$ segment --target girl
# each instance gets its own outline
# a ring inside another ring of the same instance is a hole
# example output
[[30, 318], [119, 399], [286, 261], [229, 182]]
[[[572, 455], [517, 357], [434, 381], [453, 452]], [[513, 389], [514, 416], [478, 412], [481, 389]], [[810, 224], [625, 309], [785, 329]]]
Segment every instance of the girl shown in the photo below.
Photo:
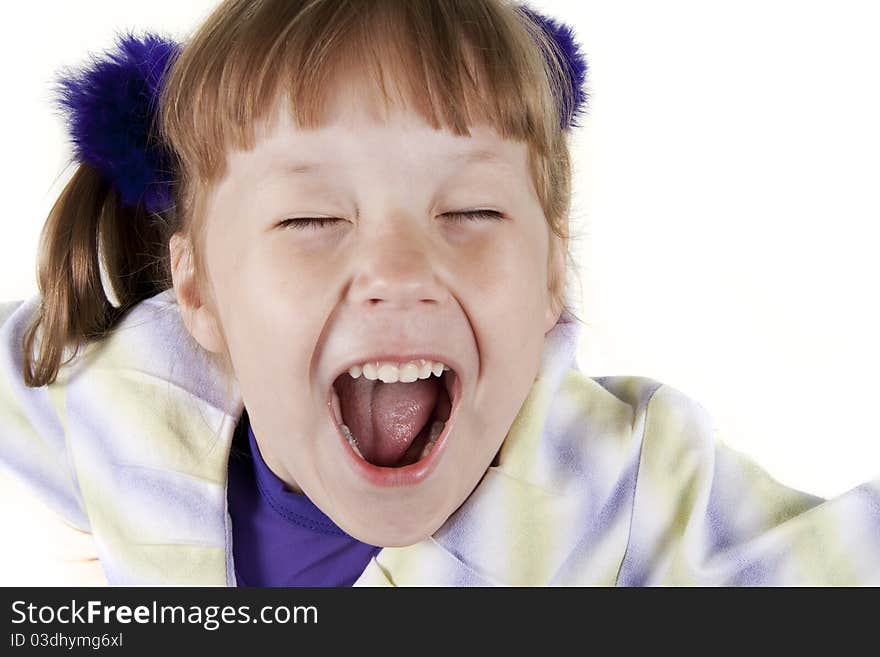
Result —
[[[587, 377], [574, 365], [579, 326], [565, 292], [571, 176], [567, 137], [583, 105], [584, 62], [566, 26], [502, 0], [365, 1], [228, 0], [183, 47], [154, 37], [123, 39], [116, 54], [61, 86], [81, 164], [47, 220], [41, 249], [38, 298], [1, 307], [0, 458], [12, 486], [35, 493], [60, 547], [51, 576], [69, 583], [268, 585], [880, 584], [880, 492], [876, 481], [829, 501], [784, 487], [717, 439], [705, 410], [677, 390], [645, 377]], [[30, 550], [45, 538], [18, 534], [19, 544]]]

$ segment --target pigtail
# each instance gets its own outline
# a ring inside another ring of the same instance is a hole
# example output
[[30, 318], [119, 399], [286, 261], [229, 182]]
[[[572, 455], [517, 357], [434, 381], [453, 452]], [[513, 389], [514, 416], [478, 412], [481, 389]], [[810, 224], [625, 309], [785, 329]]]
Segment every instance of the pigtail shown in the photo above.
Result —
[[[104, 338], [132, 305], [161, 291], [162, 277], [162, 235], [158, 224], [150, 224], [143, 209], [123, 207], [111, 185], [89, 164], [81, 163], [51, 209], [41, 234], [37, 273], [41, 304], [23, 339], [23, 377], [27, 386], [38, 387], [54, 382], [61, 366], [71, 361], [85, 342]], [[105, 255], [104, 261], [108, 282], [119, 303], [115, 306], [107, 296], [101, 276], [101, 249]]]
[[[167, 244], [170, 236], [166, 219], [175, 217], [173, 198], [176, 165], [172, 152], [156, 134], [154, 119], [164, 77], [181, 49], [175, 41], [149, 33], [140, 38], [132, 34], [117, 34], [116, 49], [78, 69], [61, 71], [56, 87], [56, 104], [65, 117], [78, 167], [49, 213], [40, 238], [37, 273], [41, 304], [23, 339], [23, 378], [27, 386], [38, 387], [54, 382], [61, 367], [74, 358], [84, 342], [104, 338], [131, 307], [169, 287]], [[118, 301], [112, 304], [107, 291]]]

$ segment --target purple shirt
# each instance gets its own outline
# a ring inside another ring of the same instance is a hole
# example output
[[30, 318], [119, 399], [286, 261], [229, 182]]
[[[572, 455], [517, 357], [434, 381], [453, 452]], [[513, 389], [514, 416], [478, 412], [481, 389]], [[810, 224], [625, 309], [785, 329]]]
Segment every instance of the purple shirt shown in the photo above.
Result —
[[233, 533], [233, 558], [238, 586], [351, 586], [359, 577], [371, 559], [382, 548], [364, 543], [348, 535], [304, 495], [291, 492], [263, 461], [245, 410], [235, 434], [229, 464], [229, 480], [227, 493]]

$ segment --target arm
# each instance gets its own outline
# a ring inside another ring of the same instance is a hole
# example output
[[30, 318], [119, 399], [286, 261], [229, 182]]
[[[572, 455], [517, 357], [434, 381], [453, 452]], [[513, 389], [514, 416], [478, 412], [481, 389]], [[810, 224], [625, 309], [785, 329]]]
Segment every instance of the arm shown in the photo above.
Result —
[[0, 586], [102, 586], [107, 584], [91, 534], [69, 524], [36, 496], [33, 491], [17, 478], [8, 473], [0, 472], [0, 512], [4, 526], [4, 540], [0, 542]]
[[96, 585], [106, 583], [98, 560], [88, 521], [73, 469], [70, 465], [63, 423], [64, 397], [62, 384], [38, 388], [25, 387], [21, 373], [21, 336], [39, 300], [35, 298], [25, 302], [0, 304], [0, 510], [3, 520], [5, 540], [0, 541], [0, 585]]
[[746, 456], [727, 446], [717, 433], [705, 408], [666, 384], [656, 392], [648, 406], [627, 549], [618, 578], [619, 585], [880, 585], [880, 479], [868, 482], [830, 500], [783, 486]]

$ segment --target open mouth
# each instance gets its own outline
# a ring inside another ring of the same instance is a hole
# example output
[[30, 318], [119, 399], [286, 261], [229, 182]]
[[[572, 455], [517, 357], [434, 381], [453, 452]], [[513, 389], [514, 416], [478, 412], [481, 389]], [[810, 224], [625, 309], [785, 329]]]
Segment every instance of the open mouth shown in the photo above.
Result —
[[374, 377], [357, 376], [344, 372], [333, 382], [330, 394], [330, 411], [341, 436], [346, 440], [348, 446], [363, 464], [387, 470], [401, 470], [418, 463], [417, 467], [408, 470], [423, 470], [422, 463], [433, 461], [432, 454], [440, 451], [450, 425], [454, 422], [454, 411], [461, 395], [457, 374], [446, 366], [439, 375], [430, 374], [411, 382], [384, 382]]

